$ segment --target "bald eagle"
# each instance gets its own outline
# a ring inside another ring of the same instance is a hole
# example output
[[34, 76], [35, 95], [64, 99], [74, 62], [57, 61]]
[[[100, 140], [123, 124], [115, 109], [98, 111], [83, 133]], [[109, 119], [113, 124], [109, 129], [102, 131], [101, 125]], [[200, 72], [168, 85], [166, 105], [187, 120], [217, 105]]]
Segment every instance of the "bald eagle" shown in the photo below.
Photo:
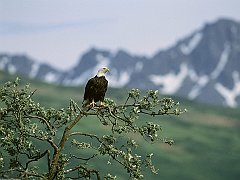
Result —
[[105, 67], [99, 69], [97, 75], [88, 80], [88, 81], [85, 87], [84, 99], [83, 103], [83, 107], [90, 106], [94, 106], [96, 102], [100, 101], [101, 105], [104, 100], [105, 94], [107, 90], [108, 82], [106, 78], [105, 79], [105, 74], [110, 71], [109, 68]]

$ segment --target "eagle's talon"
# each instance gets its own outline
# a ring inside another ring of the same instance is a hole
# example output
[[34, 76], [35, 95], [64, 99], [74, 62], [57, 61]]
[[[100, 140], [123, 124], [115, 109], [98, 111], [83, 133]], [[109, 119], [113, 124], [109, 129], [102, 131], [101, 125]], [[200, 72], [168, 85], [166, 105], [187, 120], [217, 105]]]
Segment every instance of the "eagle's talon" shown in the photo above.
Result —
[[101, 101], [100, 104], [100, 106], [104, 107], [105, 105], [105, 103]]
[[96, 103], [94, 101], [90, 103], [89, 106], [93, 108], [95, 107]]

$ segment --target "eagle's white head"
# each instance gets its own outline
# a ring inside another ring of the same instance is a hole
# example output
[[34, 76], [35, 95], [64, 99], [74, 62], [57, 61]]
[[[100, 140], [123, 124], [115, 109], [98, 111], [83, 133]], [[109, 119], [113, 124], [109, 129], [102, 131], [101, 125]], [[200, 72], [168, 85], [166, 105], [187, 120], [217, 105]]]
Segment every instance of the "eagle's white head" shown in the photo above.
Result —
[[106, 73], [110, 71], [110, 69], [106, 67], [102, 67], [102, 68], [98, 70], [97, 77], [100, 77], [105, 76]]

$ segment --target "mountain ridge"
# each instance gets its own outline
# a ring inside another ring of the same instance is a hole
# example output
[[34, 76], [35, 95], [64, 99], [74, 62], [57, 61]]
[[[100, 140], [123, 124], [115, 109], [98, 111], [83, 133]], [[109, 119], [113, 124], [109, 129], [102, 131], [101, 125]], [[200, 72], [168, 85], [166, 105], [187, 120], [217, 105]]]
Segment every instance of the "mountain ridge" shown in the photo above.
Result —
[[37, 78], [45, 81], [62, 85], [84, 85], [90, 77], [94, 76], [99, 68], [103, 66], [108, 66], [112, 72], [108, 75], [109, 85], [116, 88], [126, 87], [144, 89], [159, 89], [161, 93], [181, 96], [207, 103], [224, 105], [232, 107], [237, 107], [240, 103], [240, 63], [238, 63], [240, 56], [240, 23], [229, 19], [221, 19], [212, 23], [208, 23], [188, 36], [179, 40], [172, 46], [167, 49], [159, 51], [150, 57], [133, 55], [124, 50], [120, 50], [115, 53], [109, 51], [92, 48], [81, 56], [76, 65], [68, 70], [62, 71], [46, 64], [37, 63], [26, 56], [19, 56], [0, 55], [0, 69], [13, 73], [19, 73], [33, 78]]

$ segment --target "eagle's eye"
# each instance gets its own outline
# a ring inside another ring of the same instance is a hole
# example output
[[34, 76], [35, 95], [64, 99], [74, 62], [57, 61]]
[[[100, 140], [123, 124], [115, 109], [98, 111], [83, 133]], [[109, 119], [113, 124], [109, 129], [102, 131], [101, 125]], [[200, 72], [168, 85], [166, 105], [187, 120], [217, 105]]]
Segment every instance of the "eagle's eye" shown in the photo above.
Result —
[[106, 67], [104, 67], [102, 68], [104, 72], [108, 72], [110, 70]]

